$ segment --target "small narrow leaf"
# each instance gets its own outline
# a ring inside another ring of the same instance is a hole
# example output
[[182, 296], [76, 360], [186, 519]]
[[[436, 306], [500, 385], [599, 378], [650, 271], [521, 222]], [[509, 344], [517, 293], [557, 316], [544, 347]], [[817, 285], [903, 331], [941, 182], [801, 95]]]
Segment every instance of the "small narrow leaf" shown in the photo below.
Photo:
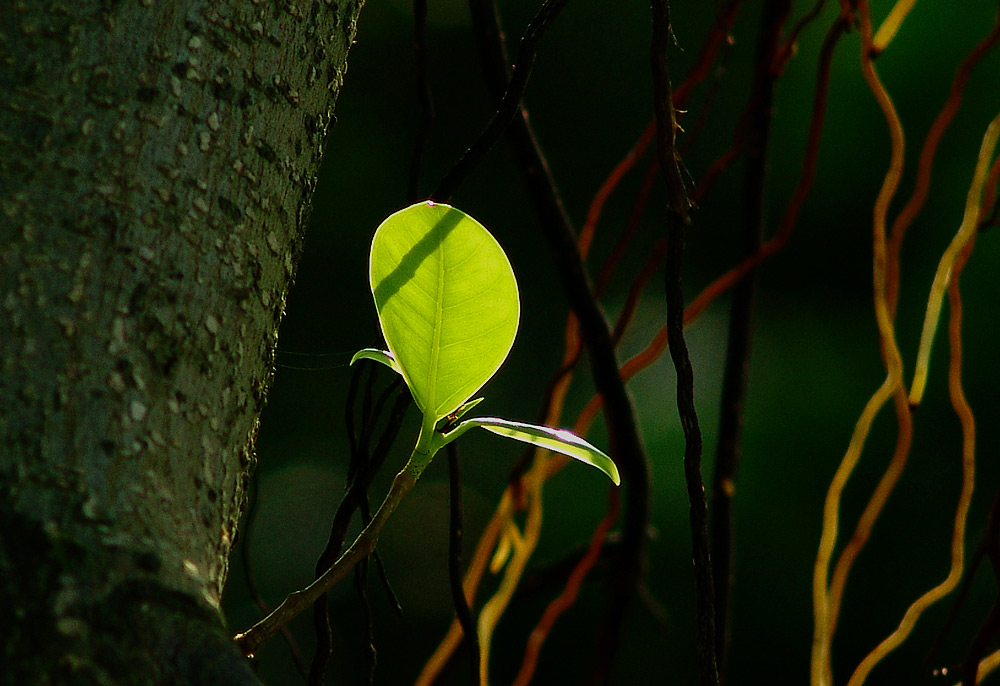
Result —
[[381, 350], [372, 348], [367, 348], [359, 351], [353, 356], [350, 363], [352, 366], [358, 359], [368, 359], [382, 364], [388, 367], [397, 373], [402, 374], [402, 372], [394, 357], [391, 352]]
[[464, 403], [458, 408], [455, 411], [452, 416], [455, 420], [460, 419], [482, 402], [485, 398], [479, 397]]
[[459, 406], [454, 412], [446, 416], [439, 421], [437, 425], [437, 430], [444, 433], [451, 431], [457, 424], [460, 419], [484, 400], [483, 396], [468, 401]]
[[515, 422], [493, 417], [472, 418], [461, 423], [460, 429], [470, 428], [478, 426], [497, 434], [567, 455], [597, 468], [609, 477], [615, 485], [620, 485], [620, 476], [616, 465], [608, 455], [582, 438], [566, 430]]

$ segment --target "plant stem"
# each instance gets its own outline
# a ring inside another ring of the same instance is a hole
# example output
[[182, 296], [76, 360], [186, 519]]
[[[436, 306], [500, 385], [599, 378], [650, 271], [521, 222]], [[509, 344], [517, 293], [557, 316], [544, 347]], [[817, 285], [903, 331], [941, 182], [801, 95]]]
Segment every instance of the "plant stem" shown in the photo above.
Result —
[[414, 61], [417, 74], [417, 97], [419, 108], [417, 132], [411, 157], [407, 190], [407, 201], [416, 202], [420, 197], [420, 175], [424, 154], [434, 120], [434, 108], [428, 72], [426, 37], [427, 0], [413, 0], [414, 38]]
[[[516, 161], [545, 237], [551, 248], [556, 268], [570, 306], [580, 323], [580, 333], [589, 356], [594, 384], [605, 400], [605, 415], [612, 451], [627, 489], [622, 526], [622, 543], [614, 561], [609, 579], [610, 595], [606, 614], [602, 621], [591, 682], [607, 682], [620, 641], [622, 623], [631, 600], [637, 596], [641, 581], [649, 511], [650, 484], [646, 454], [636, 422], [634, 407], [621, 376], [609, 325], [597, 298], [577, 246], [577, 235], [564, 207], [547, 162], [522, 102], [519, 107], [507, 133]], [[496, 100], [507, 100], [510, 65], [504, 46], [495, 3], [491, 0], [470, 0], [470, 8], [487, 86]], [[513, 78], [522, 71], [521, 43]]]
[[[336, 561], [342, 552], [350, 523], [355, 512], [367, 498], [367, 491], [376, 473], [381, 469], [402, 425], [403, 415], [413, 400], [407, 389], [398, 394], [390, 411], [387, 423], [373, 450], [369, 451], [367, 440], [363, 446], [359, 445], [355, 431], [354, 404], [358, 382], [357, 376], [352, 376], [346, 411], [346, 420], [352, 456], [348, 474], [349, 486], [335, 513], [328, 542], [316, 565], [315, 576], [319, 577]], [[318, 686], [326, 682], [324, 674], [333, 650], [333, 638], [329, 620], [329, 605], [325, 596], [321, 596], [314, 606], [314, 623], [316, 631], [317, 648], [309, 671], [308, 686]], [[380, 417], [382, 404], [388, 393], [399, 388], [403, 377], [397, 376], [375, 404], [373, 416]], [[383, 582], [391, 597], [387, 582]], [[366, 427], [362, 433], [370, 432]]]
[[449, 547], [448, 563], [450, 588], [457, 618], [465, 635], [465, 641], [470, 653], [470, 665], [472, 677], [470, 683], [475, 684], [478, 680], [480, 669], [480, 656], [478, 634], [475, 618], [472, 613], [462, 582], [462, 540], [463, 536], [462, 515], [461, 480], [458, 448], [456, 442], [449, 442], [446, 447], [449, 469], [450, 498]]
[[528, 25], [519, 45], [516, 61], [517, 68], [513, 73], [500, 100], [497, 110], [480, 136], [442, 180], [432, 195], [435, 200], [447, 201], [474, 168], [478, 166], [492, 147], [498, 142], [512, 122], [521, 114], [521, 103], [535, 59], [541, 38], [569, 0], [546, 0], [537, 14]]
[[[719, 425], [719, 435], [713, 483], [711, 515], [711, 553], [715, 591], [716, 660], [720, 683], [724, 682], [729, 639], [732, 585], [734, 580], [735, 520], [733, 515], [736, 477], [741, 454], [741, 444], [751, 345], [757, 268], [753, 268], [733, 289]], [[741, 259], [749, 259], [762, 249], [765, 222], [765, 183], [767, 176], [767, 151], [773, 112], [776, 74], [772, 68], [777, 52], [781, 49], [781, 31], [790, 11], [790, 0], [766, 0], [761, 16], [753, 89], [742, 126], [746, 127], [747, 156], [743, 182], [742, 236]]]
[[236, 635], [234, 640], [245, 655], [250, 656], [268, 639], [290, 621], [317, 601], [360, 562], [372, 554], [382, 529], [405, 496], [410, 492], [433, 456], [433, 423], [425, 421], [412, 454], [406, 464], [394, 479], [387, 495], [369, 523], [350, 546], [328, 569], [306, 588], [289, 594], [272, 612], [246, 631]]
[[695, 572], [697, 607], [696, 643], [700, 666], [700, 683], [704, 686], [719, 686], [716, 658], [716, 642], [713, 575], [708, 534], [708, 508], [701, 473], [702, 440], [693, 394], [693, 373], [683, 334], [684, 310], [682, 275], [685, 227], [689, 224], [690, 203], [680, 170], [675, 144], [678, 127], [672, 98], [667, 51], [670, 41], [670, 9], [668, 0], [653, 0], [653, 33], [651, 47], [651, 63], [654, 80], [654, 105], [657, 123], [657, 152], [660, 166], [666, 180], [668, 197], [666, 274], [665, 279], [668, 343], [677, 376], [677, 405], [685, 440], [684, 470], [689, 500], [689, 514]]

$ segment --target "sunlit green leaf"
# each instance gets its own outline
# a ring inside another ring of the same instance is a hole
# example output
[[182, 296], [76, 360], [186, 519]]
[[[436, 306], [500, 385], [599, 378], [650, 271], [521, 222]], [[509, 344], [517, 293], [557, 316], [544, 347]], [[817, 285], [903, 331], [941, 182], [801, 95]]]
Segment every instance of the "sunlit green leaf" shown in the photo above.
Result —
[[393, 356], [391, 352], [384, 351], [372, 348], [367, 348], [358, 351], [352, 358], [350, 362], [352, 366], [358, 359], [367, 359], [375, 361], [388, 367], [397, 373], [402, 374], [402, 372]]
[[461, 428], [472, 427], [480, 427], [497, 434], [567, 455], [597, 468], [609, 477], [616, 485], [620, 485], [620, 477], [617, 467], [608, 455], [582, 438], [566, 430], [515, 422], [493, 417], [469, 419], [462, 423]]
[[477, 391], [496, 372], [508, 354], [517, 331], [520, 307], [515, 276], [501, 247], [482, 225], [461, 211], [447, 205], [423, 202], [390, 215], [378, 228], [373, 239], [370, 264], [370, 281], [383, 334], [420, 410], [435, 421], [450, 414]]

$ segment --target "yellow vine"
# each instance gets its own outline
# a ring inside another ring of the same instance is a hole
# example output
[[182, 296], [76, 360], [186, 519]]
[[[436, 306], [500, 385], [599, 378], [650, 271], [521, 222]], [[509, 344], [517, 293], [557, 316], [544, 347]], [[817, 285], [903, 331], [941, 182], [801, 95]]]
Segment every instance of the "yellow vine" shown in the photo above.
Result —
[[882, 52], [888, 45], [896, 35], [903, 21], [915, 4], [916, 0], [898, 0], [887, 17], [883, 22], [876, 33], [872, 41], [872, 47], [876, 53]]
[[[1000, 666], [1000, 650], [997, 650], [982, 660], [980, 661], [977, 675], [976, 684], [981, 683], [986, 677], [989, 674], [999, 666]], [[962, 683], [956, 683], [955, 686], [962, 686]]]
[[973, 493], [975, 476], [975, 423], [972, 411], [964, 394], [961, 378], [962, 366], [962, 348], [961, 335], [962, 305], [958, 288], [957, 275], [971, 251], [971, 243], [962, 254], [961, 263], [956, 266], [956, 277], [949, 290], [951, 313], [949, 325], [949, 338], [951, 349], [948, 377], [950, 399], [962, 427], [962, 484], [954, 519], [951, 546], [951, 565], [946, 579], [919, 597], [906, 611], [897, 628], [866, 656], [856, 669], [847, 686], [861, 686], [873, 668], [885, 657], [899, 646], [911, 633], [923, 611], [953, 591], [962, 578], [964, 566], [966, 521]]
[[966, 521], [974, 486], [975, 464], [975, 424], [972, 411], [965, 397], [961, 382], [962, 360], [961, 329], [962, 305], [958, 288], [958, 276], [970, 254], [982, 209], [983, 186], [988, 175], [1000, 132], [1000, 114], [990, 124], [984, 136], [967, 200], [962, 224], [941, 259], [930, 294], [920, 350], [925, 356], [923, 360], [921, 390], [926, 377], [930, 343], [942, 305], [944, 290], [948, 292], [951, 311], [949, 325], [950, 357], [948, 377], [951, 401], [962, 428], [962, 485], [954, 520], [951, 547], [951, 565], [946, 579], [919, 597], [906, 611], [896, 630], [882, 641], [859, 665], [849, 681], [849, 686], [860, 686], [874, 667], [908, 637], [923, 611], [953, 591], [961, 579], [964, 568], [965, 536]]
[[866, 405], [856, 425], [848, 448], [832, 480], [824, 503], [822, 531], [814, 569], [813, 584], [814, 632], [811, 660], [811, 682], [813, 686], [832, 686], [831, 649], [834, 623], [837, 613], [831, 598], [829, 583], [830, 564], [835, 547], [839, 525], [839, 511], [842, 492], [859, 459], [873, 422], [878, 413], [903, 384], [903, 367], [887, 297], [887, 253], [886, 226], [889, 205], [898, 187], [904, 163], [904, 138], [901, 124], [891, 99], [876, 73], [872, 59], [872, 28], [868, 2], [862, 0], [858, 5], [862, 41], [861, 50], [862, 72], [886, 119], [892, 146], [889, 166], [875, 204], [873, 215], [873, 279], [874, 305], [882, 352], [887, 372], [885, 380]]
[[951, 278], [956, 259], [975, 234], [979, 222], [980, 204], [1000, 130], [1000, 114], [988, 126], [982, 143], [975, 171], [966, 202], [963, 220], [958, 231], [942, 255], [932, 284], [919, 345], [909, 399], [911, 405], [915, 406], [920, 403], [926, 384], [931, 350], [941, 311], [944, 296]]

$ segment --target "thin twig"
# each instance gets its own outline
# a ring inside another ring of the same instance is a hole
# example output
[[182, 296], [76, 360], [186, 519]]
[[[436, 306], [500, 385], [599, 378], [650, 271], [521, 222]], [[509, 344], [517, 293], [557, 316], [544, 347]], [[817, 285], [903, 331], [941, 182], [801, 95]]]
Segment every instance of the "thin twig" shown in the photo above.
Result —
[[521, 103], [536, 56], [539, 43], [546, 30], [569, 0], [546, 0], [536, 15], [529, 24], [520, 42], [514, 70], [498, 108], [486, 128], [453, 168], [447, 173], [432, 196], [435, 200], [447, 201], [472, 170], [479, 165], [489, 150], [497, 143], [520, 112]]
[[[566, 584], [571, 575], [589, 553], [593, 539], [593, 533], [591, 539], [585, 544], [579, 544], [559, 558], [549, 561], [535, 563], [532, 567], [531, 573], [525, 576], [515, 593], [514, 602], [536, 602], [540, 598], [548, 598], [565, 589]], [[593, 570], [605, 574], [620, 544], [621, 538], [618, 532], [609, 532], [603, 539], [599, 555], [593, 566]]]
[[307, 587], [289, 594], [271, 613], [244, 632], [237, 634], [233, 639], [244, 655], [251, 655], [278, 630], [315, 603], [358, 564], [373, 553], [380, 533], [388, 520], [408, 493], [412, 490], [424, 468], [425, 464], [416, 460], [412, 457], [395, 477], [383, 502], [375, 513], [369, 525], [365, 527], [351, 545], [332, 566]]
[[408, 202], [416, 202], [420, 197], [419, 184], [424, 152], [429, 138], [434, 119], [434, 109], [427, 64], [426, 33], [427, 0], [413, 0], [414, 38], [414, 57], [417, 85], [417, 98], [419, 109], [416, 135], [409, 170], [407, 196]]
[[478, 685], [480, 669], [480, 652], [476, 623], [465, 595], [462, 580], [462, 539], [463, 535], [461, 485], [459, 454], [456, 441], [446, 445], [449, 469], [450, 505], [448, 570], [452, 598], [458, 620], [465, 635], [465, 641], [469, 649], [471, 667], [470, 685]]
[[923, 208], [929, 193], [935, 157], [940, 144], [960, 107], [965, 86], [970, 79], [974, 69], [993, 48], [1000, 39], [1000, 10], [998, 10], [991, 30], [969, 52], [956, 70], [946, 99], [938, 113], [927, 134], [918, 159], [916, 178], [912, 194], [894, 221], [889, 232], [887, 274], [887, 298], [891, 314], [895, 316], [898, 299], [900, 276], [899, 258], [906, 232]]
[[[352, 449], [352, 464], [350, 482], [346, 493], [336, 511], [327, 545], [317, 562], [315, 573], [317, 577], [324, 573], [336, 560], [341, 552], [353, 514], [362, 504], [372, 480], [384, 462], [393, 443], [402, 425], [403, 416], [412, 401], [410, 394], [404, 390], [397, 395], [382, 434], [369, 456], [367, 442], [363, 445], [358, 443], [354, 426], [353, 400], [358, 386], [352, 377], [351, 389], [355, 392], [349, 391], [347, 403], [346, 418]], [[315, 686], [323, 683], [325, 671], [332, 653], [332, 631], [329, 621], [329, 607], [325, 593], [314, 606], [314, 624], [317, 637], [317, 647], [309, 674], [308, 684]], [[387, 393], [399, 387], [400, 382], [397, 377], [376, 402], [375, 418], [381, 414], [382, 403]], [[394, 597], [380, 569], [380, 574], [393, 602]], [[358, 462], [363, 464], [353, 465], [356, 453]], [[362, 368], [370, 365], [358, 365]]]
[[685, 440], [684, 468], [690, 507], [690, 523], [695, 571], [697, 615], [696, 640], [702, 685], [717, 686], [719, 682], [716, 661], [714, 589], [708, 534], [708, 511], [701, 471], [702, 440], [693, 395], [693, 373], [684, 339], [684, 304], [682, 282], [684, 231], [689, 222], [689, 202], [674, 144], [677, 126], [672, 97], [667, 54], [671, 36], [669, 4], [667, 0], [653, 0], [653, 30], [651, 49], [655, 111], [657, 119], [657, 151], [661, 168], [667, 183], [668, 208], [667, 229], [668, 246], [665, 283], [667, 312], [668, 345], [677, 375], [677, 404]]
[[773, 66], [776, 72], [780, 73], [789, 60], [794, 56], [796, 44], [799, 36], [802, 31], [806, 26], [817, 18], [822, 10], [826, 0], [817, 0], [812, 8], [793, 25], [781, 47], [777, 50]]
[[[781, 251], [790, 240], [801, 210], [812, 188], [818, 162], [821, 137], [824, 126], [833, 57], [838, 42], [851, 25], [852, 17], [845, 14], [838, 17], [831, 26], [823, 41], [818, 62], [816, 85], [805, 151], [799, 176], [799, 181], [787, 205], [776, 234], [764, 244], [758, 252], [716, 279], [691, 301], [685, 313], [685, 324], [690, 324], [705, 311], [717, 297], [743, 279], [745, 275], [763, 261]], [[704, 194], [708, 179], [703, 179], [694, 192], [696, 205]]]
[[[359, 436], [355, 414], [356, 398], [364, 372], [369, 371], [368, 384], [372, 381], [375, 371], [372, 365], [356, 365], [352, 369], [345, 405], [344, 419], [349, 443], [349, 459], [347, 473], [348, 489], [335, 514], [327, 544], [316, 564], [315, 575], [319, 576], [339, 555], [348, 524], [357, 504], [347, 506], [354, 497], [354, 484], [358, 482], [357, 473], [362, 470], [363, 454], [367, 455], [367, 445], [362, 447], [364, 432]], [[325, 673], [334, 649], [332, 628], [330, 624], [328, 599], [325, 593], [313, 607], [313, 621], [316, 638], [316, 646], [306, 680], [307, 686], [321, 686], [325, 679]]]
[[[883, 114], [890, 134], [891, 148], [889, 164], [873, 208], [872, 231], [872, 266], [874, 311], [886, 377], [867, 402], [856, 423], [848, 447], [830, 483], [823, 505], [823, 524], [813, 574], [814, 635], [811, 656], [811, 683], [815, 686], [828, 686], [833, 683], [831, 650], [837, 612], [833, 605], [837, 597], [830, 593], [830, 564], [839, 534], [841, 498], [845, 487], [860, 458], [876, 416], [894, 395], [906, 386], [903, 380], [903, 363], [887, 298], [887, 233], [886, 228], [888, 209], [899, 185], [904, 164], [905, 148], [903, 129], [896, 108], [873, 66], [871, 46], [871, 23], [867, 1], [859, 0], [857, 6], [861, 37], [861, 55], [862, 73]], [[837, 23], [848, 21], [854, 23], [854, 6], [844, 2]]]
[[[919, 618], [926, 609], [954, 590], [962, 578], [965, 556], [965, 533], [967, 516], [975, 480], [975, 422], [961, 383], [962, 359], [961, 330], [962, 303], [958, 289], [958, 278], [971, 251], [982, 210], [982, 192], [1000, 135], [1000, 114], [986, 128], [967, 198], [962, 224], [942, 255], [928, 301], [924, 326], [914, 372], [914, 380], [909, 397], [911, 407], [915, 407], [920, 398], [928, 360], [930, 341], [941, 307], [942, 291], [946, 289], [950, 306], [949, 337], [951, 353], [949, 365], [949, 390], [953, 406], [962, 426], [962, 486], [954, 520], [951, 550], [951, 565], [946, 579], [922, 595], [909, 606], [896, 629], [872, 650], [855, 670], [849, 682], [850, 686], [860, 686], [874, 667], [909, 637]], [[972, 673], [963, 675], [965, 683], [974, 684], [978, 664], [976, 660], [965, 663], [972, 668]], [[862, 18], [863, 38], [867, 39], [870, 18], [865, 13]], [[992, 560], [1000, 570], [1000, 559]], [[996, 618], [1000, 624], [1000, 612]]]
[[[402, 617], [402, 607], [388, 579], [388, 576], [382, 559], [377, 549], [374, 549], [371, 555], [370, 560], [374, 562], [379, 576], [379, 580], [381, 584], [389, 602], [397, 617]], [[361, 501], [359, 507], [362, 519], [362, 525], [367, 526], [372, 519], [371, 506], [366, 487], [361, 494]], [[365, 575], [367, 575], [368, 568], [367, 560], [365, 563]], [[367, 595], [362, 598], [367, 602]], [[391, 430], [398, 431], [398, 428]], [[367, 576], [365, 582], [367, 586]]]
[[[605, 400], [605, 414], [612, 451], [629, 491], [625, 505], [621, 554], [611, 575], [611, 595], [608, 612], [602, 625], [595, 679], [606, 679], [620, 640], [620, 628], [627, 608], [637, 592], [641, 579], [642, 562], [649, 511], [649, 476], [645, 453], [635, 420], [632, 401], [618, 372], [618, 364], [608, 323], [597, 300], [577, 247], [576, 234], [564, 208], [544, 156], [528, 122], [526, 111], [521, 106], [508, 132], [508, 138], [543, 231], [553, 253], [558, 273], [572, 310], [580, 321], [580, 331], [589, 355], [595, 387]], [[474, 29], [480, 37], [492, 36], [493, 44], [481, 46], [487, 83], [492, 89], [506, 78], [504, 52], [495, 8], [491, 0], [471, 0]], [[523, 64], [519, 55], [512, 82], [517, 79]], [[504, 101], [512, 90], [508, 87]]]
[[574, 604], [584, 581], [591, 570], [600, 559], [609, 530], [617, 520], [620, 496], [618, 489], [612, 487], [609, 491], [609, 507], [605, 516], [598, 525], [593, 534], [586, 553], [578, 562], [569, 574], [562, 593], [550, 603], [536, 626], [530, 634], [522, 665], [514, 682], [514, 686], [527, 686], [532, 681], [540, 654], [541, 648], [559, 617]]
[[744, 0], [731, 0], [726, 6], [717, 11], [716, 20], [704, 42], [700, 53], [687, 77], [673, 92], [673, 101], [675, 108], [682, 107], [690, 97], [694, 88], [704, 81], [712, 69], [717, 53], [724, 45], [728, 45], [730, 32], [735, 22]]
[[[716, 658], [720, 681], [724, 682], [730, 632], [731, 596], [733, 580], [733, 556], [735, 541], [733, 508], [737, 468], [740, 458], [744, 411], [751, 347], [754, 298], [756, 287], [756, 268], [733, 288], [721, 402], [719, 432], [712, 495], [711, 549], [715, 590]], [[761, 16], [752, 93], [744, 120], [748, 150], [743, 181], [742, 235], [741, 257], [747, 258], [757, 253], [763, 244], [768, 140], [773, 116], [775, 77], [771, 66], [780, 43], [781, 30], [790, 10], [790, 0], [767, 0]]]

